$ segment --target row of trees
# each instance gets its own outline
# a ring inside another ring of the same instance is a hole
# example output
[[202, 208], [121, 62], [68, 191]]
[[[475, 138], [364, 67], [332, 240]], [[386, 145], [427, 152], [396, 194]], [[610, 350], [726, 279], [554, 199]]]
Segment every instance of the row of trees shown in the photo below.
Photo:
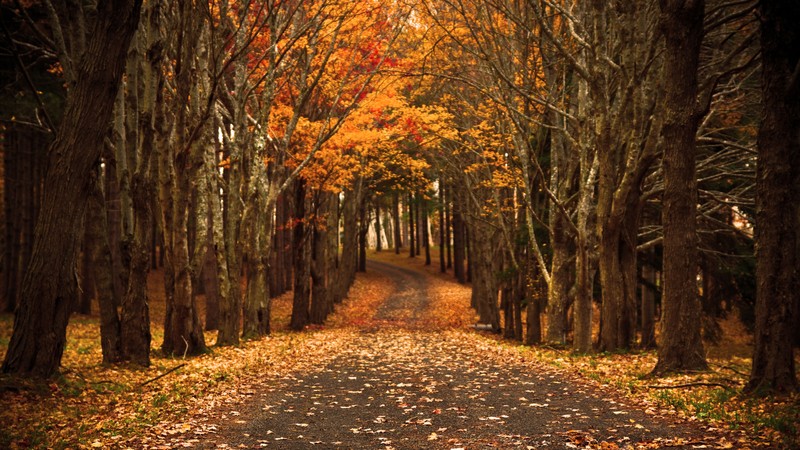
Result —
[[[40, 115], [56, 108], [41, 102], [38, 109], [14, 111], [12, 135], [39, 135], [21, 124], [56, 136], [47, 153], [47, 173], [26, 178], [35, 199], [36, 228], [31, 234], [28, 218], [7, 240], [32, 251], [8, 253], [4, 267], [6, 304], [16, 312], [13, 336], [2, 368], [5, 372], [49, 376], [58, 369], [69, 315], [76, 307], [82, 282], [92, 279], [99, 301], [104, 361], [148, 364], [151, 338], [146, 283], [156, 251], [163, 262], [167, 304], [162, 349], [166, 354], [195, 355], [207, 350], [196, 294], [201, 283], [212, 303], [205, 327], [219, 329], [216, 345], [229, 345], [270, 333], [270, 296], [292, 288], [294, 299], [291, 327], [298, 330], [310, 323], [321, 323], [351, 286], [359, 264], [358, 239], [364, 240], [371, 192], [392, 190], [401, 183], [412, 189], [427, 163], [395, 148], [435, 145], [445, 121], [434, 107], [413, 107], [403, 98], [401, 78], [379, 70], [405, 65], [398, 53], [410, 44], [401, 38], [410, 10], [375, 2], [322, 2], [128, 2], [102, 1], [82, 9], [49, 1], [3, 11], [8, 43], [31, 50], [15, 53], [20, 62], [15, 73], [24, 78], [45, 68], [61, 77], [66, 87], [66, 105], [57, 128]], [[26, 161], [13, 152], [22, 147], [7, 140], [6, 161]], [[80, 277], [75, 272], [79, 253], [88, 261]], [[10, 209], [17, 199], [9, 196], [5, 203]]]
[[[568, 345], [580, 352], [621, 350], [654, 345], [655, 289], [660, 295], [660, 334], [656, 372], [707, 369], [702, 334], [712, 339], [719, 332], [713, 319], [734, 305], [755, 329], [756, 339], [751, 391], [796, 389], [793, 349], [797, 341], [791, 332], [800, 319], [792, 272], [797, 215], [788, 196], [796, 188], [795, 155], [798, 145], [794, 110], [798, 99], [793, 74], [799, 59], [786, 45], [798, 36], [781, 25], [787, 17], [797, 17], [797, 8], [774, 2], [680, 1], [641, 2], [465, 1], [425, 2], [426, 42], [431, 64], [418, 70], [440, 83], [427, 94], [452, 112], [459, 134], [434, 161], [453, 186], [455, 203], [465, 218], [473, 283], [473, 301], [483, 322], [500, 331], [499, 306], [505, 311], [505, 335], [522, 338], [521, 311], [527, 309], [526, 341]], [[593, 300], [599, 297], [599, 336], [592, 342]], [[546, 303], [546, 332], [541, 337], [540, 316]], [[758, 270], [751, 268], [755, 241]], [[789, 160], [771, 160], [778, 152]], [[656, 284], [655, 270], [664, 274]]]
[[[156, 247], [163, 258], [168, 307], [162, 349], [168, 353], [197, 354], [206, 348], [194, 294], [203, 279], [220, 346], [269, 333], [270, 296], [293, 289], [292, 328], [322, 322], [364, 266], [366, 238], [372, 222], [400, 253], [402, 243], [414, 257], [437, 231], [443, 272], [451, 262], [459, 281], [472, 280], [472, 302], [482, 323], [515, 339], [609, 351], [654, 346], [656, 306], [661, 308], [658, 373], [707, 368], [701, 335], [715, 337], [714, 317], [735, 305], [745, 319], [753, 313], [756, 344], [751, 390], [796, 388], [791, 330], [799, 318], [794, 271], [798, 144], [797, 37], [786, 24], [798, 16], [797, 7], [776, 1], [664, 0], [657, 2], [514, 0], [438, 0], [399, 5], [331, 0], [285, 2], [150, 2], [108, 0], [81, 11], [48, 1], [5, 13], [3, 26], [31, 107], [25, 119], [54, 133], [44, 176], [34, 177], [31, 200], [38, 211], [35, 232], [29, 232], [32, 221], [7, 210], [5, 273], [7, 300], [18, 301], [14, 333], [3, 371], [48, 376], [57, 369], [68, 316], [77, 299], [74, 269], [81, 241], [62, 236], [83, 236], [100, 299], [104, 352], [110, 361], [148, 362], [150, 337], [145, 282]], [[67, 94], [62, 118], [36, 88], [43, 60], [62, 76]], [[592, 341], [593, 301], [599, 299], [599, 337]]]

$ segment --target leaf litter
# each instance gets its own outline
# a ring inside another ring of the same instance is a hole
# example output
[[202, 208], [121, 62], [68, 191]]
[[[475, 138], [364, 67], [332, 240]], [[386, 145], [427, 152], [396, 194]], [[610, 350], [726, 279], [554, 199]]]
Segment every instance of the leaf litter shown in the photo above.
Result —
[[[236, 347], [214, 348], [212, 353], [188, 360], [160, 357], [155, 351], [151, 368], [144, 369], [130, 366], [101, 366], [97, 318], [77, 317], [71, 321], [62, 377], [44, 385], [4, 378], [0, 397], [1, 447], [6, 448], [167, 448], [200, 446], [226, 434], [233, 427], [245, 428], [253, 424], [252, 404], [258, 404], [262, 415], [302, 416], [281, 429], [255, 430], [247, 436], [256, 447], [275, 446], [275, 442], [300, 440], [311, 445], [343, 445], [341, 440], [327, 441], [313, 437], [313, 428], [329, 407], [341, 412], [365, 412], [364, 400], [392, 399], [380, 406], [388, 412], [365, 418], [351, 435], [375, 438], [379, 448], [409, 448], [407, 430], [423, 429], [416, 443], [429, 448], [544, 448], [553, 444], [575, 448], [747, 448], [788, 442], [785, 427], [765, 420], [777, 408], [797, 408], [796, 399], [749, 403], [735, 394], [723, 399], [724, 413], [702, 415], [703, 398], [721, 398], [720, 388], [652, 391], [644, 375], [654, 363], [654, 353], [581, 356], [543, 347], [528, 348], [470, 328], [476, 317], [469, 307], [469, 288], [457, 284], [410, 259], [407, 268], [427, 275], [427, 303], [421, 308], [402, 307], [384, 314], [377, 313], [395, 288], [391, 278], [372, 271], [359, 276], [348, 298], [326, 324], [297, 334], [286, 331], [292, 294], [274, 300], [274, 335]], [[280, 404], [270, 404], [282, 387], [301, 384], [347, 359], [372, 377], [347, 375], [341, 382], [354, 384], [336, 397], [320, 398], [306, 410], [292, 409], [290, 397]], [[675, 428], [680, 420], [702, 431], [701, 437], [656, 436], [646, 420], [665, 420]], [[541, 430], [508, 433], [527, 412], [551, 417]], [[682, 384], [702, 380], [718, 380], [721, 370], [710, 374], [676, 375], [658, 383]], [[618, 425], [598, 430], [594, 418], [603, 409], [610, 410]], [[745, 370], [747, 361], [727, 358], [715, 363]], [[11, 318], [0, 317], [0, 336], [10, 336]], [[605, 403], [587, 409], [580, 396], [589, 396]], [[181, 368], [148, 385], [141, 384], [181, 364]], [[558, 402], [561, 395], [572, 396], [571, 408]], [[160, 342], [160, 326], [153, 324], [154, 343]], [[554, 389], [536, 389], [545, 383]], [[742, 411], [736, 422], [729, 418]]]

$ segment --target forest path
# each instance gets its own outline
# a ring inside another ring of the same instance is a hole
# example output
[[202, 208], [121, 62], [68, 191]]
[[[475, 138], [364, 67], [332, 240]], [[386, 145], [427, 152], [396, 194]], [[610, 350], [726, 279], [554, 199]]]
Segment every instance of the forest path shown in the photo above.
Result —
[[369, 268], [393, 279], [397, 289], [378, 308], [372, 321], [360, 328], [329, 363], [312, 372], [279, 380], [259, 392], [237, 411], [222, 414], [214, 432], [189, 442], [196, 448], [377, 449], [456, 449], [503, 448], [540, 449], [589, 448], [694, 448], [688, 443], [703, 443], [700, 430], [674, 422], [591, 392], [591, 387], [570, 381], [562, 375], [514, 356], [513, 352], [471, 331], [448, 329], [426, 329], [420, 325], [423, 315], [436, 312], [426, 292], [428, 275], [385, 263], [371, 262]]

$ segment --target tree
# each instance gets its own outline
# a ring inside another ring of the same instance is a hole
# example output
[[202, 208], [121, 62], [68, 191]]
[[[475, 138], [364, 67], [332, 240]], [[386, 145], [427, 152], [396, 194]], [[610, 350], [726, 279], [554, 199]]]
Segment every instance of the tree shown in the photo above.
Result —
[[68, 93], [64, 117], [49, 150], [49, 162], [40, 214], [37, 221], [32, 257], [20, 290], [20, 303], [9, 348], [2, 367], [3, 372], [48, 377], [57, 372], [66, 340], [66, 326], [76, 298], [74, 271], [80, 240], [64, 239], [64, 236], [80, 236], [91, 185], [91, 169], [100, 156], [125, 64], [126, 53], [139, 21], [141, 0], [102, 0], [98, 3], [90, 40], [75, 67], [76, 78]]
[[797, 75], [800, 68], [800, 35], [795, 24], [800, 18], [800, 3], [771, 0], [762, 0], [759, 9], [760, 16], [763, 107], [762, 120], [758, 135], [757, 202], [755, 234], [757, 267], [756, 321], [754, 353], [751, 374], [746, 390], [762, 394], [773, 392], [785, 393], [797, 390], [794, 356], [793, 335], [800, 291], [800, 278], [797, 269], [800, 246], [798, 231], [800, 224], [800, 206], [797, 200], [800, 195], [800, 82]]
[[653, 373], [686, 370], [704, 370], [708, 368], [700, 332], [701, 307], [697, 287], [697, 249], [696, 216], [697, 193], [695, 135], [705, 111], [698, 104], [698, 72], [703, 34], [704, 0], [662, 0], [660, 22], [666, 41], [664, 61], [665, 116], [662, 134], [664, 145], [664, 186], [662, 220], [664, 232], [664, 287], [661, 338], [658, 349], [658, 360]]

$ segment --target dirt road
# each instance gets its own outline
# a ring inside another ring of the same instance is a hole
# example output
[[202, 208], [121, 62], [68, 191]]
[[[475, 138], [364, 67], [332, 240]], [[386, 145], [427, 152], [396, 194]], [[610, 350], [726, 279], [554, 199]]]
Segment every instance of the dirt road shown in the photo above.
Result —
[[548, 449], [581, 448], [692, 448], [706, 440], [695, 427], [676, 423], [608, 398], [579, 383], [571, 382], [558, 374], [513, 359], [501, 360], [483, 357], [493, 349], [477, 339], [465, 339], [465, 331], [424, 329], [418, 326], [421, 314], [432, 313], [426, 291], [426, 275], [384, 263], [370, 262], [369, 270], [379, 271], [394, 280], [397, 289], [375, 312], [376, 325], [363, 327], [334, 360], [317, 371], [298, 377], [289, 377], [253, 397], [251, 404], [226, 417], [214, 434], [206, 434], [196, 448], [241, 447], [247, 448], [320, 449], [471, 449], [494, 448]]

